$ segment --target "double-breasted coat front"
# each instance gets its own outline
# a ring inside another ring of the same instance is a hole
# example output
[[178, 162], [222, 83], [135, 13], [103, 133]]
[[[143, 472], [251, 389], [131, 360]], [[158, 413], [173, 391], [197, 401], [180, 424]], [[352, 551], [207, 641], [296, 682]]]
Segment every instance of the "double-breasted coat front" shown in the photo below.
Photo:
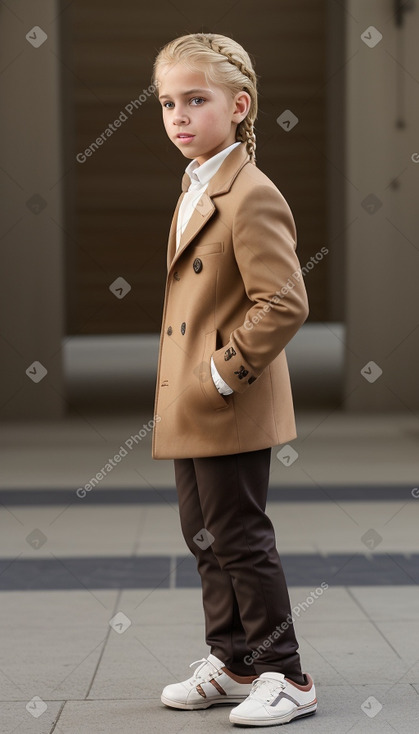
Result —
[[[156, 389], [152, 455], [156, 459], [207, 457], [250, 451], [274, 446], [297, 437], [292, 397], [285, 347], [308, 316], [307, 296], [296, 251], [296, 228], [289, 205], [272, 181], [250, 161], [244, 142], [229, 153], [201, 196], [176, 248], [176, 229], [179, 206], [191, 181], [185, 172], [182, 181], [182, 193], [176, 206], [169, 233], [166, 288], [163, 312]], [[210, 366], [211, 355], [220, 375], [235, 392], [226, 396], [219, 393], [212, 380]]]

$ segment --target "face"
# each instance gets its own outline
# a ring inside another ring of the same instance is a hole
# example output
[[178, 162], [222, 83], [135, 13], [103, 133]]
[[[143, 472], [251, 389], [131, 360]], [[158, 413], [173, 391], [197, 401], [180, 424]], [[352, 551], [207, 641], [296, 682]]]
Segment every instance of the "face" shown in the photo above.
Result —
[[245, 118], [250, 106], [250, 96], [247, 92], [241, 91], [233, 98], [227, 89], [207, 82], [203, 72], [192, 71], [183, 64], [177, 63], [171, 66], [164, 66], [158, 71], [159, 99], [162, 106], [164, 126], [168, 136], [185, 157], [196, 160], [201, 164], [225, 148], [234, 143], [237, 125]]

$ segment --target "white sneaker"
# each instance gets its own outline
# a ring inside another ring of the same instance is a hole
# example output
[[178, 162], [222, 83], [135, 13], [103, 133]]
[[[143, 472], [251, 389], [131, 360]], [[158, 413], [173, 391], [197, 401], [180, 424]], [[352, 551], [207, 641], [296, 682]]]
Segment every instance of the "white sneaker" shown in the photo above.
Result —
[[300, 686], [286, 678], [282, 673], [274, 672], [264, 672], [254, 681], [249, 697], [230, 712], [230, 722], [243, 725], [264, 726], [287, 723], [293, 719], [315, 713], [317, 708], [317, 702], [315, 688], [312, 678], [306, 673], [307, 685]]
[[163, 689], [161, 700], [165, 705], [180, 709], [203, 709], [215, 704], [239, 703], [245, 700], [250, 693], [255, 676], [238, 676], [227, 670], [222, 661], [212, 654], [207, 657], [194, 662], [189, 667], [198, 663], [202, 663], [195, 671], [192, 677], [182, 682], [168, 685]]

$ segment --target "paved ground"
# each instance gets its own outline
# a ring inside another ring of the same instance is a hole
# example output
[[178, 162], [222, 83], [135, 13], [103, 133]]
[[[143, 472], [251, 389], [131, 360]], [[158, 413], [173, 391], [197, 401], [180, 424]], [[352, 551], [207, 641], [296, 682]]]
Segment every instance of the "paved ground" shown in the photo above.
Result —
[[[199, 580], [180, 533], [171, 462], [152, 462], [148, 434], [83, 498], [76, 494], [118, 449], [150, 419], [145, 416], [76, 417], [56, 426], [11, 424], [0, 426], [2, 480], [0, 488], [0, 585], [1, 591], [0, 734], [100, 734], [229, 732], [235, 728], [228, 722], [228, 706], [200, 712], [171, 711], [159, 702], [163, 685], [190, 676], [189, 663], [209, 654], [205, 645]], [[347, 417], [333, 410], [298, 415], [299, 437], [293, 444], [299, 455], [293, 465], [285, 466], [273, 451], [269, 513], [275, 525], [278, 546], [289, 581], [303, 663], [317, 683], [319, 706], [317, 715], [291, 724], [291, 732], [419, 734], [419, 598], [417, 586], [419, 572], [418, 493], [417, 421], [414, 416]], [[306, 601], [323, 580], [329, 587], [310, 604]]]

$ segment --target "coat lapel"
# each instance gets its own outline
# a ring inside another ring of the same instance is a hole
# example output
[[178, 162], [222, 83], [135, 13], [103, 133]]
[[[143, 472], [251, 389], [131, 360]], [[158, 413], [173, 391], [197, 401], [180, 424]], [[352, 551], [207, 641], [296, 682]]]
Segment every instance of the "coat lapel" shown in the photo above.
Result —
[[185, 173], [182, 179], [182, 193], [179, 199], [172, 220], [169, 235], [167, 266], [169, 271], [184, 251], [216, 211], [216, 207], [211, 198], [229, 191], [234, 180], [243, 166], [250, 160], [244, 142], [233, 150], [226, 158], [214, 176], [210, 179], [208, 187], [199, 199], [188, 223], [181, 237], [178, 250], [176, 252], [176, 232], [178, 216], [180, 205], [190, 184], [190, 177]]
[[179, 198], [172, 218], [169, 234], [168, 240], [167, 257], [167, 270], [169, 270], [176, 250], [176, 229], [179, 209], [185, 192], [183, 191]]

